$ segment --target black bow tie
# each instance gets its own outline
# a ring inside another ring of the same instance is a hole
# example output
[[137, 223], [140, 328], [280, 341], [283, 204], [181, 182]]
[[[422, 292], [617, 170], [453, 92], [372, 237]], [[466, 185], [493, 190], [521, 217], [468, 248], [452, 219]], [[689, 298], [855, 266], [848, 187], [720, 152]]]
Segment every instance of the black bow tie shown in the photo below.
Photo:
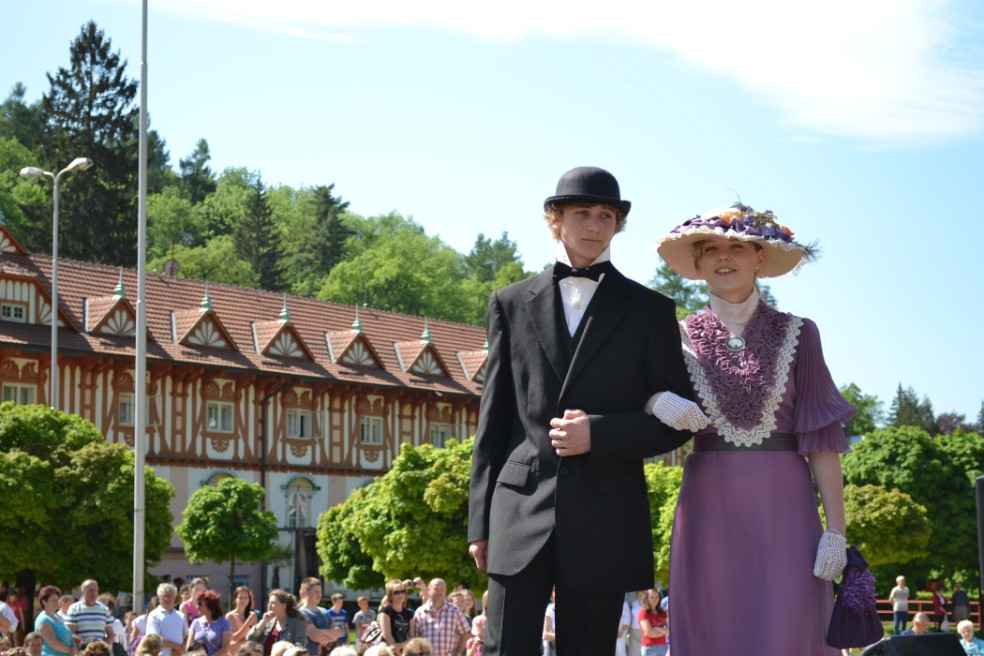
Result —
[[584, 267], [577, 268], [573, 268], [568, 265], [558, 261], [554, 264], [553, 275], [553, 281], [555, 282], [568, 277], [584, 277], [589, 278], [594, 281], [598, 281], [601, 275], [610, 271], [612, 266], [610, 261], [601, 262]]

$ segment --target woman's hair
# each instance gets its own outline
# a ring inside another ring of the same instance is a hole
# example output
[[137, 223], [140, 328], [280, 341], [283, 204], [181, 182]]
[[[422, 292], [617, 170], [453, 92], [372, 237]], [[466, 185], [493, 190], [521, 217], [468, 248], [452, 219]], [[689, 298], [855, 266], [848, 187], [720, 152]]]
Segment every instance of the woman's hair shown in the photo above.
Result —
[[61, 596], [61, 592], [59, 588], [53, 585], [46, 585], [40, 589], [39, 594], [38, 592], [39, 599], [42, 603], [48, 598], [53, 595], [58, 596], [60, 602]]
[[247, 617], [252, 610], [255, 604], [255, 599], [250, 589], [245, 586], [240, 586], [235, 589], [232, 598], [234, 604], [237, 602], [238, 598], [241, 593], [246, 593], [249, 599], [245, 609], [245, 613]]
[[291, 594], [281, 589], [277, 589], [270, 591], [268, 598], [273, 597], [286, 606], [286, 613], [288, 617], [298, 617], [307, 620], [298, 610], [296, 598]]
[[221, 599], [215, 591], [207, 590], [199, 597], [199, 604], [204, 608], [208, 608], [210, 619], [215, 620], [223, 616], [224, 611]]
[[336, 647], [330, 652], [330, 656], [359, 656], [356, 649], [348, 645], [341, 645]]
[[[647, 591], [641, 602], [643, 607], [648, 611], [661, 615], [666, 614], [661, 607], [660, 602], [662, 598], [662, 593], [658, 588], [654, 588]], [[650, 594], [654, 591], [659, 597], [654, 608], [651, 604], [650, 599]]]
[[81, 656], [111, 656], [110, 648], [106, 643], [101, 640], [95, 639], [87, 643], [83, 641], [84, 647], [81, 652]]
[[969, 626], [973, 632], [974, 627], [974, 623], [969, 620], [962, 620], [956, 624], [956, 628], [959, 633], [964, 628]]
[[295, 646], [293, 642], [282, 640], [278, 640], [271, 645], [270, 656], [284, 656], [287, 650]]
[[550, 229], [554, 239], [560, 239], [560, 230], [559, 225], [562, 218], [564, 209], [568, 207], [577, 206], [591, 207], [597, 204], [603, 205], [614, 212], [616, 217], [616, 225], [615, 234], [624, 230], [627, 222], [626, 215], [617, 207], [603, 203], [581, 202], [570, 202], [566, 203], [552, 203], [546, 208], [544, 217]]
[[[406, 592], [405, 582], [398, 579], [391, 579], [385, 583], [386, 597], [387, 598], [392, 606], [394, 598], [393, 591], [400, 589], [404, 590]], [[407, 608], [407, 593], [403, 595], [403, 608]]]
[[101, 603], [107, 607], [112, 615], [115, 615], [115, 610], [116, 602], [115, 597], [111, 594], [107, 593], [103, 593], [98, 596], [97, 601]]
[[146, 655], [153, 656], [157, 656], [163, 648], [163, 638], [158, 634], [148, 634], [143, 637], [138, 644], [136, 650], [136, 656], [142, 656]]

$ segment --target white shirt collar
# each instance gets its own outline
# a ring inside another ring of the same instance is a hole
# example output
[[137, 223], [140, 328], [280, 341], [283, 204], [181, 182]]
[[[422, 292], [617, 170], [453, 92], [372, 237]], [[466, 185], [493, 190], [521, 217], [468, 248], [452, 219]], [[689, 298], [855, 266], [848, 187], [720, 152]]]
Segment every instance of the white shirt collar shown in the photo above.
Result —
[[[558, 240], [556, 252], [556, 260], [562, 263], [573, 267], [570, 261], [566, 248], [562, 242]], [[610, 259], [610, 243], [601, 254], [601, 255], [589, 264], [594, 264], [611, 260]]]

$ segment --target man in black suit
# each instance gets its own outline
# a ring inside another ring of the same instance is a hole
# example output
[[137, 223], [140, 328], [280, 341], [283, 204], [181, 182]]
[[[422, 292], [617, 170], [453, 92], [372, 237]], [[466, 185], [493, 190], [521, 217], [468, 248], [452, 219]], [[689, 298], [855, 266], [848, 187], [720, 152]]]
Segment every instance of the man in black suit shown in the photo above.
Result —
[[644, 459], [676, 448], [689, 439], [691, 433], [673, 430], [642, 410], [649, 396], [666, 390], [686, 398], [693, 397], [683, 359], [674, 302], [620, 275], [609, 262], [609, 242], [623, 227], [631, 203], [622, 200], [615, 176], [599, 168], [580, 167], [563, 174], [555, 195], [545, 201], [546, 219], [558, 243], [555, 268], [492, 293], [487, 314], [489, 353], [474, 452], [470, 494], [469, 549], [479, 568], [489, 572], [489, 604], [484, 656], [527, 656], [538, 651], [545, 606], [556, 584], [557, 651], [560, 656], [613, 654], [624, 592], [653, 587], [653, 547], [647, 489], [643, 471]]

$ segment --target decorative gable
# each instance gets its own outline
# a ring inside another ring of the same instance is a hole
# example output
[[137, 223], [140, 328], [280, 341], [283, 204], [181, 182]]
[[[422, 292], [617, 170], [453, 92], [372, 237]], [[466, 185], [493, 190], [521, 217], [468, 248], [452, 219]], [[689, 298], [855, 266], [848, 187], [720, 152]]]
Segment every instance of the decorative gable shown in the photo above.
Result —
[[486, 350], [462, 352], [456, 352], [459, 363], [465, 375], [471, 380], [480, 383], [484, 383], [488, 354]]
[[[111, 297], [99, 299], [86, 300], [86, 328], [89, 333], [128, 337], [136, 337], [136, 312], [127, 298]], [[153, 338], [148, 328], [148, 338]]]
[[368, 367], [382, 368], [381, 359], [369, 341], [363, 334], [350, 331], [337, 331], [325, 333], [326, 342], [333, 362], [340, 364]]
[[426, 375], [450, 377], [448, 370], [436, 348], [429, 342], [406, 342], [402, 343], [394, 343], [394, 349], [401, 367], [405, 372]]
[[213, 310], [187, 310], [179, 312], [172, 312], [172, 327], [174, 334], [174, 341], [185, 345], [202, 346], [231, 350], [238, 350], [234, 342]]
[[293, 325], [282, 321], [272, 321], [268, 322], [255, 322], [251, 324], [254, 338], [254, 345], [257, 351], [263, 355], [296, 358], [314, 359], [312, 354]]
[[10, 231], [7, 225], [0, 218], [0, 252], [9, 253], [24, 254], [27, 252]]

